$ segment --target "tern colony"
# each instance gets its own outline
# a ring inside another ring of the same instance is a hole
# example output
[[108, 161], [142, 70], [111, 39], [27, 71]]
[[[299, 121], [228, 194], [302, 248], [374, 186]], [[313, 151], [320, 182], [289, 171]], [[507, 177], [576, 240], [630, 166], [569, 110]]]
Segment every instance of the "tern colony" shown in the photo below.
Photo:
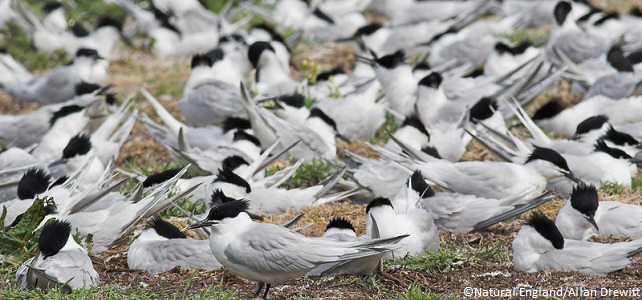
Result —
[[[194, 0], [156, 0], [140, 3], [127, 0], [103, 0], [126, 13], [126, 22], [101, 15], [92, 30], [67, 20], [67, 6], [55, 1], [33, 9], [16, 0], [1, 0], [0, 25], [15, 24], [28, 35], [39, 52], [63, 50], [75, 59], [69, 64], [39, 75], [30, 73], [4, 49], [0, 54], [0, 90], [15, 101], [39, 104], [31, 113], [0, 116], [1, 203], [7, 209], [6, 230], [19, 226], [34, 200], [49, 197], [55, 201], [41, 222], [37, 256], [24, 262], [15, 275], [21, 288], [62, 286], [65, 291], [99, 285], [100, 280], [88, 256], [103, 252], [141, 221], [147, 224], [130, 246], [126, 258], [130, 268], [155, 273], [177, 268], [223, 269], [260, 284], [256, 294], [266, 298], [272, 284], [307, 275], [352, 274], [369, 275], [380, 270], [381, 260], [395, 260], [440, 248], [439, 232], [469, 233], [511, 220], [558, 196], [569, 199], [554, 220], [536, 211], [529, 216], [513, 241], [513, 265], [519, 271], [561, 270], [603, 275], [626, 267], [642, 247], [641, 207], [616, 201], [599, 201], [597, 187], [608, 181], [630, 188], [638, 169], [642, 121], [642, 98], [632, 95], [641, 82], [642, 14], [638, 8], [619, 15], [584, 1], [460, 1], [368, 0], [320, 1], [278, 0], [268, 8], [248, 2], [228, 1], [220, 13], [213, 13]], [[132, 41], [143, 41], [144, 49], [157, 57], [191, 56], [191, 71], [175, 114], [169, 111], [147, 90], [140, 91], [159, 116], [160, 123], [139, 112], [131, 100], [118, 100], [110, 90], [108, 68], [120, 40], [133, 47]], [[121, 170], [115, 162], [136, 121], [184, 167], [146, 176]], [[337, 211], [321, 238], [302, 235], [295, 219], [285, 224], [265, 224], [263, 215], [297, 211], [312, 206], [332, 206], [337, 200], [364, 203], [365, 234], [357, 237], [352, 224]], [[292, 54], [301, 43], [315, 47], [334, 45], [352, 48], [356, 61], [349, 70], [338, 66], [302, 80], [293, 76]], [[205, 201], [208, 209], [201, 215], [186, 214], [190, 229], [199, 229], [208, 240], [189, 239], [181, 230], [156, 215], [188, 195], [192, 201]], [[283, 185], [302, 164], [319, 159], [337, 168], [334, 174], [315, 186], [288, 189]], [[339, 146], [337, 138], [347, 142], [372, 139], [388, 117], [399, 125], [386, 143], [366, 143], [379, 157], [366, 157]], [[563, 80], [571, 83], [572, 103], [555, 98], [531, 104], [539, 94]], [[461, 161], [473, 138], [497, 158], [493, 161]], [[549, 36], [517, 42], [508, 39], [517, 31], [550, 27]], [[628, 236], [632, 241], [605, 245], [588, 241], [593, 235]], [[293, 162], [270, 176], [264, 169], [279, 157]], [[515, 136], [508, 121], [515, 120], [531, 134], [526, 140]], [[76, 242], [71, 233], [94, 237], [90, 251]], [[123, 195], [118, 188], [126, 179], [139, 182], [134, 191]], [[189, 167], [209, 175], [187, 176]], [[524, 110], [530, 105], [537, 108], [532, 116]], [[554, 132], [559, 139], [551, 139], [543, 130]], [[382, 16], [372, 22], [364, 13]]]

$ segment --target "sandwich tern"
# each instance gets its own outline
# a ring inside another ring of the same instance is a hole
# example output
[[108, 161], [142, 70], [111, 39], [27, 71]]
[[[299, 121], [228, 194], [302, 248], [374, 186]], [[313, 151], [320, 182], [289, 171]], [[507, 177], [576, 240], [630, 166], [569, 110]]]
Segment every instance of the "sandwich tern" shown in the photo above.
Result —
[[569, 240], [564, 238], [553, 221], [540, 212], [535, 212], [522, 226], [512, 243], [514, 267], [518, 270], [528, 272], [536, 272], [541, 270], [564, 271], [578, 271], [584, 273], [596, 275], [604, 275], [624, 268], [631, 264], [631, 257], [642, 252], [642, 240], [636, 240], [611, 244], [604, 244], [586, 241]]
[[278, 225], [253, 222], [263, 218], [248, 212], [249, 202], [242, 200], [236, 200], [212, 207], [206, 219], [187, 228], [191, 229], [210, 226], [211, 231], [210, 240], [210, 247], [217, 260], [230, 271], [238, 276], [260, 283], [255, 296], [259, 295], [265, 285], [265, 291], [262, 298], [266, 298], [272, 284], [282, 282], [302, 276], [322, 264], [356, 259], [375, 255], [393, 250], [397, 247], [396, 243], [407, 236], [402, 235], [390, 238], [351, 242], [342, 242], [330, 239], [318, 238], [310, 238]]
[[35, 257], [24, 262], [18, 270], [16, 278], [20, 285], [21, 289], [36, 287], [44, 291], [61, 285], [63, 292], [69, 293], [73, 290], [97, 286], [99, 282], [99, 277], [85, 249], [80, 246], [73, 238], [71, 225], [63, 220], [52, 220], [43, 227], [38, 240], [38, 247], [40, 251]]
[[130, 244], [127, 254], [127, 264], [130, 269], [141, 269], [153, 274], [155, 273], [168, 271], [176, 267], [184, 269], [195, 269], [216, 270], [221, 268], [221, 264], [216, 259], [212, 253], [208, 240], [198, 240], [187, 238], [186, 235], [171, 223], [164, 220], [159, 217], [153, 217], [148, 223], [146, 229]]

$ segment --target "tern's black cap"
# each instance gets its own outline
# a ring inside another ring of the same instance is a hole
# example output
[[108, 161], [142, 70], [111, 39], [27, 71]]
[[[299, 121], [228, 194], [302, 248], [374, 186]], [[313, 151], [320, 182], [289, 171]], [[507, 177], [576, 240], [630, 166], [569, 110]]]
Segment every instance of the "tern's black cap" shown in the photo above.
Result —
[[40, 168], [29, 168], [24, 174], [20, 180], [18, 184], [17, 190], [17, 194], [19, 199], [33, 199], [37, 195], [45, 192], [49, 187], [51, 181], [51, 177], [44, 169]]
[[560, 231], [556, 226], [554, 222], [541, 212], [533, 212], [531, 216], [524, 224], [534, 228], [538, 233], [551, 242], [554, 248], [558, 249], [562, 249], [564, 246], [564, 239]]

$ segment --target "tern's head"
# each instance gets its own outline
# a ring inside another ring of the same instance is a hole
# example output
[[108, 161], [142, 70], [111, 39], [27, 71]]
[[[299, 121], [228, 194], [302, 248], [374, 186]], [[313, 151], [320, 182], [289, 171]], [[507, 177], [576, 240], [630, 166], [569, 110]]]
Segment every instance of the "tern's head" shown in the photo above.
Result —
[[430, 146], [426, 146], [422, 148], [421, 149], [422, 152], [431, 156], [435, 158], [442, 159], [442, 158], [438, 151], [435, 147]]
[[213, 64], [217, 63], [219, 61], [223, 60], [225, 57], [225, 52], [220, 47], [212, 50], [211, 50], [204, 55], [208, 57], [209, 57]]
[[344, 70], [340, 67], [336, 67], [328, 71], [321, 72], [317, 74], [316, 79], [317, 82], [326, 81], [330, 80], [333, 76], [340, 75], [344, 75], [346, 74]]
[[520, 43], [514, 46], [511, 46], [502, 42], [499, 42], [495, 44], [495, 50], [498, 54], [502, 55], [503, 54], [509, 54], [513, 56], [520, 55], [524, 53], [528, 48], [532, 46], [531, 42], [527, 40]]
[[598, 195], [596, 187], [592, 185], [580, 184], [573, 188], [571, 195], [570, 202], [572, 207], [580, 213], [581, 213], [584, 218], [599, 231], [599, 229], [594, 218], [599, 205]]
[[287, 95], [283, 95], [278, 97], [277, 99], [280, 103], [282, 105], [284, 104], [291, 107], [297, 108], [301, 108], [305, 106], [305, 96], [301, 94], [297, 93], [293, 93], [295, 94]]
[[549, 242], [556, 249], [562, 249], [564, 246], [564, 239], [560, 231], [556, 226], [554, 222], [541, 212], [533, 212], [530, 218], [525, 222], [524, 226], [529, 226], [536, 230], [538, 234]]
[[249, 183], [231, 170], [222, 168], [224, 169], [220, 169], [214, 182], [221, 182], [231, 184], [239, 187], [244, 188], [246, 193], [251, 193], [251, 187]]
[[[222, 35], [219, 39], [219, 45], [224, 45], [228, 43], [235, 43], [240, 44], [247, 45], [247, 43], [243, 35], [236, 33], [232, 33], [234, 34], [228, 34]], [[221, 48], [216, 48], [219, 49]]]
[[81, 83], [76, 84], [74, 88], [75, 94], [77, 96], [79, 96], [87, 94], [91, 94], [98, 90], [102, 88], [100, 85], [83, 81], [79, 82]]
[[42, 255], [46, 258], [50, 256], [56, 255], [67, 243], [69, 239], [71, 232], [72, 227], [67, 221], [54, 219], [49, 221], [44, 225], [39, 237], [38, 244], [39, 249]]
[[605, 115], [595, 115], [597, 116], [592, 116], [579, 123], [576, 128], [575, 132], [572, 139], [576, 140], [581, 138], [591, 132], [595, 130], [599, 130], [601, 131], [604, 127], [606, 123], [607, 127], [609, 118]]
[[417, 170], [411, 176], [408, 181], [414, 191], [416, 191], [421, 198], [426, 198], [434, 196], [435, 194], [434, 190], [430, 186], [425, 180], [421, 172]]
[[634, 71], [632, 63], [626, 58], [620, 46], [615, 45], [608, 51], [607, 56], [607, 60], [612, 67], [621, 72], [632, 72]]
[[17, 190], [17, 194], [19, 199], [33, 199], [37, 195], [45, 192], [49, 187], [51, 181], [51, 177], [44, 169], [40, 168], [29, 168], [24, 174], [20, 180], [18, 184]]
[[432, 71], [432, 73], [428, 75], [421, 79], [418, 83], [419, 86], [423, 86], [428, 87], [435, 89], [439, 88], [442, 83], [443, 79], [443, 77], [437, 72]]
[[334, 234], [347, 234], [352, 236], [356, 236], [353, 224], [347, 219], [342, 217], [333, 218], [327, 223], [326, 229], [324, 233], [324, 237], [330, 236]]
[[330, 230], [332, 228], [340, 229], [345, 230], [349, 230], [354, 231], [354, 227], [351, 222], [347, 219], [342, 217], [337, 217], [339, 218], [332, 218], [328, 223], [326, 227], [326, 231]]
[[248, 58], [250, 61], [253, 67], [256, 68], [259, 66], [260, 59], [263, 54], [263, 53], [270, 52], [274, 54], [277, 52], [275, 50], [269, 42], [261, 41], [259, 41], [254, 43], [249, 47], [248, 52]]
[[382, 24], [376, 23], [371, 23], [358, 28], [354, 34], [355, 37], [360, 36], [367, 36], [371, 35], [380, 30], [383, 26]]
[[570, 3], [565, 1], [559, 1], [556, 5], [554, 9], [554, 17], [556, 22], [558, 26], [562, 26], [565, 22], [566, 21], [568, 16], [572, 9], [572, 7]]
[[105, 58], [101, 57], [95, 49], [83, 48], [81, 48], [77, 50], [76, 55], [76, 59], [80, 59], [82, 58], [94, 60], [104, 59]]
[[157, 216], [155, 216], [149, 220], [147, 224], [147, 228], [154, 230], [156, 234], [167, 239], [172, 239], [187, 238], [185, 234], [178, 228], [174, 225], [168, 222]]
[[261, 145], [260, 140], [253, 135], [252, 135], [248, 133], [244, 130], [236, 130], [234, 133], [233, 140], [234, 142], [239, 141], [247, 141], [253, 144], [260, 149]]
[[597, 152], [601, 152], [605, 153], [614, 158], [619, 159], [625, 159], [627, 160], [633, 158], [629, 154], [619, 148], [609, 147], [604, 140], [597, 140], [595, 145], [594, 146], [594, 151]]
[[378, 197], [374, 199], [367, 205], [366, 210], [366, 214], [368, 214], [371, 210], [379, 208], [388, 208], [392, 211], [394, 209], [392, 205], [392, 204], [388, 198], [380, 197]]
[[77, 105], [69, 105], [61, 107], [58, 111], [57, 111], [53, 113], [49, 121], [50, 126], [53, 126], [56, 122], [58, 120], [74, 113], [82, 111], [84, 107]]
[[405, 53], [403, 50], [397, 50], [397, 51], [391, 54], [375, 59], [375, 60], [378, 65], [387, 69], [392, 69], [398, 67], [396, 66], [404, 65]]
[[619, 22], [620, 18], [620, 14], [617, 12], [613, 11], [602, 15], [602, 17], [594, 22], [593, 25], [596, 27], [598, 27], [606, 23], [610, 20], [615, 20], [613, 21]]
[[538, 170], [538, 172], [549, 179], [561, 176], [566, 176], [570, 179], [575, 179], [571, 171], [568, 166], [567, 162], [558, 152], [553, 149], [535, 146], [535, 147], [525, 162], [525, 164], [533, 167]]
[[104, 16], [99, 19], [97, 23], [96, 22], [95, 30], [99, 30], [105, 28], [110, 28], [114, 29], [118, 32], [122, 32], [122, 22], [115, 19], [109, 16]]
[[47, 15], [58, 9], [62, 9], [63, 7], [61, 3], [56, 1], [49, 1], [44, 4], [42, 10], [45, 15]]
[[235, 201], [236, 199], [226, 196], [224, 192], [220, 189], [215, 189], [212, 193], [210, 199], [210, 203], [212, 207], [224, 203]]
[[222, 162], [222, 168], [224, 169], [231, 170], [235, 170], [239, 167], [245, 165], [249, 165], [249, 164], [245, 159], [240, 156], [236, 155], [231, 155], [233, 156], [226, 157]]
[[70, 140], [66, 146], [63, 150], [62, 159], [66, 159], [87, 154], [91, 150], [92, 146], [89, 136], [82, 134], [78, 134], [70, 139]]
[[213, 64], [213, 60], [207, 55], [203, 55], [197, 54], [192, 57], [191, 65], [191, 69], [194, 69], [198, 67], [203, 67], [208, 68], [212, 66]]
[[175, 169], [171, 169], [159, 172], [151, 175], [146, 178], [143, 182], [143, 187], [150, 187], [154, 185], [162, 183], [172, 178], [177, 175], [180, 170], [180, 169], [176, 168]]
[[337, 131], [337, 127], [336, 123], [332, 118], [325, 114], [322, 110], [317, 107], [312, 107], [314, 108], [310, 109], [310, 114], [308, 118], [318, 118], [322, 120], [322, 121], [336, 131]]
[[550, 119], [556, 116], [562, 112], [566, 107], [562, 104], [558, 98], [553, 98], [548, 102], [538, 109], [535, 113], [532, 118], [534, 121]]
[[[283, 45], [287, 51], [291, 53], [291, 50], [281, 34], [280, 34], [272, 27], [264, 23], [261, 24], [255, 25], [250, 29], [250, 33], [253, 37], [254, 36], [258, 33], [259, 35], [263, 34], [267, 34], [272, 41], [277, 42]], [[260, 39], [258, 40], [268, 40], [264, 38]]]
[[313, 13], [312, 14], [319, 19], [324, 21], [328, 23], [329, 24], [335, 24], [335, 21], [328, 15], [324, 12], [317, 6], [313, 11]]
[[640, 145], [639, 141], [632, 136], [626, 133], [615, 130], [612, 126], [609, 125], [605, 134], [601, 136], [601, 139], [609, 141], [619, 146], [638, 146]]
[[71, 27], [71, 30], [74, 36], [77, 37], [86, 37], [90, 34], [86, 27], [79, 22], [75, 22]]
[[229, 117], [225, 119], [223, 126], [223, 132], [226, 133], [231, 130], [236, 129], [242, 130], [251, 129], [251, 124], [249, 120], [247, 119], [233, 117]]
[[430, 141], [430, 135], [422, 121], [415, 115], [410, 115], [405, 118], [403, 124], [402, 122], [401, 128], [406, 127], [406, 126], [417, 130], [428, 138], [428, 141]]
[[470, 113], [470, 120], [475, 123], [479, 121], [488, 119], [494, 115], [498, 108], [497, 102], [494, 98], [488, 97], [483, 97], [477, 102], [469, 109]]
[[236, 218], [240, 213], [245, 213], [251, 218], [257, 220], [263, 220], [263, 218], [248, 212], [249, 206], [249, 202], [246, 200], [233, 200], [233, 201], [222, 203], [211, 208], [206, 219], [200, 222], [194, 224], [188, 227], [188, 229], [198, 228], [217, 224], [226, 219]]

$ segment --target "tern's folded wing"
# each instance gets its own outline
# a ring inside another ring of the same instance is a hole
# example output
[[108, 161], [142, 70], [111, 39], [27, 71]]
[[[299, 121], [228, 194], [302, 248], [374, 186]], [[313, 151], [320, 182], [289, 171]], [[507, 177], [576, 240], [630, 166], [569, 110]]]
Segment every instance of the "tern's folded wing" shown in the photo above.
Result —
[[133, 269], [142, 269], [151, 273], [155, 273], [167, 271], [177, 267], [184, 269], [197, 269], [214, 270], [219, 269], [221, 265], [214, 256], [210, 248], [208, 240], [196, 240], [184, 238], [186, 239], [177, 239], [150, 241], [139, 243], [132, 243], [128, 252], [128, 266]]

